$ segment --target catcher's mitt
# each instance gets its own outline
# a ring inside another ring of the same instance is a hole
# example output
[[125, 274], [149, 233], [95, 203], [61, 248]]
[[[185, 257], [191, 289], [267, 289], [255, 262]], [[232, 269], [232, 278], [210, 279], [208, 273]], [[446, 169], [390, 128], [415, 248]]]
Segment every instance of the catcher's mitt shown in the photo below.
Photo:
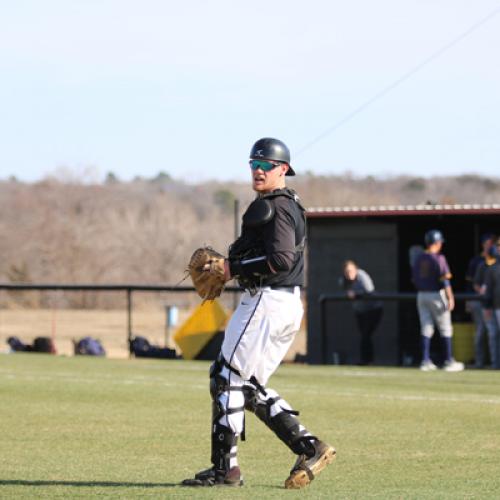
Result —
[[203, 247], [195, 250], [189, 262], [187, 270], [193, 282], [193, 284], [199, 296], [205, 300], [213, 300], [221, 295], [226, 282], [225, 277], [224, 260], [224, 256], [220, 254], [210, 247]]

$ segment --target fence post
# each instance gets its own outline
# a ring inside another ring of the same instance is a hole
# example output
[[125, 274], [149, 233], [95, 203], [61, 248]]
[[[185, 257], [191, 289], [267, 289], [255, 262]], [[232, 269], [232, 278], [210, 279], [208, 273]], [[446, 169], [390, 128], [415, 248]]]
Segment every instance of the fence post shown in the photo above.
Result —
[[132, 338], [132, 290], [131, 288], [127, 288], [127, 337], [129, 353], [130, 358], [132, 355], [132, 344], [131, 346]]

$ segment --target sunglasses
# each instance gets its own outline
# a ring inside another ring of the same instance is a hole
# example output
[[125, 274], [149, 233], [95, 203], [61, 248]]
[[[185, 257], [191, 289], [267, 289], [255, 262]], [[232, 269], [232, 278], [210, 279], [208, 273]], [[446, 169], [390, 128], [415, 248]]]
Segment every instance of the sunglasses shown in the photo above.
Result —
[[271, 171], [272, 170], [280, 165], [280, 163], [274, 163], [270, 161], [262, 160], [250, 160], [249, 163], [252, 170], [254, 171], [259, 169], [264, 171], [265, 172]]

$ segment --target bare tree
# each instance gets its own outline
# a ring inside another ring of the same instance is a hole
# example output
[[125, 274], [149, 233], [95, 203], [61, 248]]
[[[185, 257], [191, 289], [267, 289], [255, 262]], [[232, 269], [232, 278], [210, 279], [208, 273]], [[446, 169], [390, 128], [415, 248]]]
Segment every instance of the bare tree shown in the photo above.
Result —
[[[21, 282], [88, 283], [130, 283], [175, 284], [181, 279], [188, 259], [194, 249], [203, 244], [209, 244], [223, 252], [234, 238], [234, 201], [239, 199], [242, 211], [255, 196], [247, 183], [231, 183], [209, 182], [191, 185], [175, 180], [163, 172], [153, 179], [136, 178], [133, 182], [123, 182], [113, 175], [103, 184], [96, 183], [93, 169], [77, 174], [61, 169], [43, 181], [31, 184], [19, 182], [14, 177], [0, 184], [0, 280]], [[307, 174], [290, 179], [290, 186], [297, 189], [306, 207], [348, 206], [394, 204], [441, 203], [489, 203], [498, 201], [500, 193], [500, 180], [471, 175], [428, 178], [404, 176], [382, 179], [371, 177], [358, 178], [348, 174], [337, 176], [318, 176]], [[75, 307], [113, 307], [124, 298], [114, 294], [59, 294], [59, 304]], [[49, 295], [31, 294], [29, 300], [11, 293], [11, 300], [30, 305], [49, 305]]]

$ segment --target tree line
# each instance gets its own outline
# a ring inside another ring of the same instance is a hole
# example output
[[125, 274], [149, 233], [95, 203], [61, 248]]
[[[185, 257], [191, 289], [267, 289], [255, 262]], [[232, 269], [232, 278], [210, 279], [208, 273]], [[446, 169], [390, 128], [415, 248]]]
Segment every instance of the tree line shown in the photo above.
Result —
[[[235, 199], [239, 202], [240, 214], [255, 196], [248, 182], [209, 182], [189, 184], [162, 173], [152, 179], [137, 178], [129, 182], [120, 181], [116, 176], [108, 175], [104, 183], [90, 183], [72, 179], [47, 178], [35, 183], [20, 182], [13, 178], [0, 182], [0, 281], [24, 283], [98, 283], [177, 284], [183, 277], [188, 259], [195, 248], [207, 244], [224, 253], [235, 236]], [[389, 178], [357, 177], [347, 174], [336, 176], [319, 176], [307, 174], [290, 179], [289, 185], [299, 193], [305, 207], [319, 207], [436, 203], [494, 203], [500, 199], [500, 180], [473, 175], [426, 178], [403, 176]], [[114, 293], [102, 294], [84, 292], [57, 295], [58, 307], [117, 307], [124, 299]], [[37, 307], [49, 307], [54, 299], [53, 293], [9, 294], [7, 300], [0, 301], [0, 308], [20, 303]]]

